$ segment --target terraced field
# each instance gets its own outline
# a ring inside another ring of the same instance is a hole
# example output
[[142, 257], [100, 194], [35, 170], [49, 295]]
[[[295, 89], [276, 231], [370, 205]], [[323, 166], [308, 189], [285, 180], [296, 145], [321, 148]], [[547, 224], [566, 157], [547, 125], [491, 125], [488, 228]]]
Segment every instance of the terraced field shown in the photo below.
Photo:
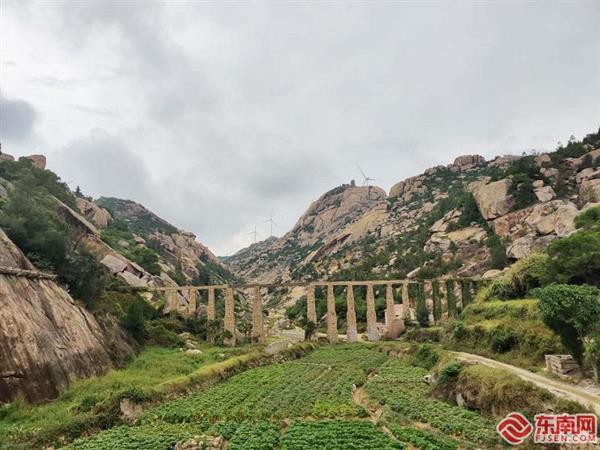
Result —
[[[165, 450], [173, 448], [175, 443], [192, 438], [199, 440], [219, 435], [227, 441], [229, 450], [341, 450], [378, 449], [383, 450], [404, 448], [452, 450], [458, 448], [480, 447], [490, 448], [498, 445], [492, 421], [470, 411], [430, 398], [430, 387], [423, 382], [424, 369], [411, 366], [402, 360], [390, 357], [374, 348], [358, 345], [325, 346], [298, 360], [265, 366], [245, 371], [203, 391], [163, 403], [146, 411], [136, 426], [120, 426], [71, 443], [67, 448], [71, 450], [110, 449]], [[356, 388], [368, 396], [365, 403], [359, 404], [352, 397]]]

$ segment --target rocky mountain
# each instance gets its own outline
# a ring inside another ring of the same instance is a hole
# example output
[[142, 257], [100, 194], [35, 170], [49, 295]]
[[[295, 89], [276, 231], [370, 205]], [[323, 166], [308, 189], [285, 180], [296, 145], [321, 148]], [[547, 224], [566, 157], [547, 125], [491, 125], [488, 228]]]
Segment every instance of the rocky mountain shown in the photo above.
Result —
[[396, 183], [387, 194], [379, 187], [357, 187], [353, 183], [337, 187], [324, 194], [310, 206], [290, 231], [280, 238], [258, 243], [231, 256], [226, 261], [233, 271], [248, 280], [267, 282], [308, 279], [350, 279], [428, 277], [456, 274], [466, 276], [481, 275], [488, 271], [500, 269], [514, 261], [546, 247], [552, 240], [573, 232], [573, 218], [583, 209], [600, 201], [600, 132], [585, 137], [582, 141], [570, 140], [568, 144], [548, 154], [513, 155], [499, 156], [490, 161], [479, 155], [459, 156], [449, 165], [430, 168], [421, 174]]
[[[144, 246], [156, 251], [161, 272], [169, 275], [181, 284], [219, 284], [235, 278], [221, 262], [208, 248], [198, 241], [193, 233], [181, 230], [166, 221], [136, 202], [114, 198], [102, 197], [94, 202], [96, 206], [108, 212], [110, 216], [126, 226], [133, 236], [133, 242], [122, 238], [114, 242], [114, 246], [122, 249], [126, 252], [128, 247], [135, 246]], [[108, 229], [105, 235], [110, 235], [110, 223]]]
[[39, 277], [35, 267], [0, 229], [0, 403], [20, 398], [36, 402], [54, 398], [74, 380], [103, 373], [126, 357], [133, 355], [133, 351], [122, 331], [112, 322], [100, 322], [51, 279]]

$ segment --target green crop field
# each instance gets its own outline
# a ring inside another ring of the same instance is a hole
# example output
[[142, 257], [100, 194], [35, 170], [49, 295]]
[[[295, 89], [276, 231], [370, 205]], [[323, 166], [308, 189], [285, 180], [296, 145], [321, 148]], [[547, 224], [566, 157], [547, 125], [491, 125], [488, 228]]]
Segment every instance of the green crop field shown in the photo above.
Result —
[[410, 366], [400, 359], [390, 359], [380, 368], [379, 375], [368, 382], [366, 386], [366, 392], [371, 400], [381, 405], [385, 405], [394, 413], [383, 417], [393, 424], [409, 421], [415, 421], [426, 424], [448, 435], [452, 435], [471, 442], [493, 446], [499, 443], [499, 439], [495, 431], [495, 422], [482, 416], [475, 412], [441, 401], [432, 399], [430, 395], [431, 388], [422, 380], [428, 371], [419, 367]]
[[352, 402], [352, 386], [365, 384], [367, 372], [376, 368], [385, 361], [386, 355], [364, 348], [342, 347], [325, 347], [300, 360], [268, 366], [244, 372], [213, 388], [185, 398], [169, 402], [148, 412], [144, 417], [147, 420], [160, 420], [174, 423], [195, 421], [199, 419], [220, 420], [270, 419], [290, 417], [352, 417], [366, 414], [362, 407]]
[[[190, 439], [209, 440], [221, 435], [230, 450], [314, 450], [393, 449], [450, 450], [475, 447], [491, 448], [498, 445], [494, 421], [477, 413], [433, 398], [430, 386], [422, 380], [427, 370], [410, 365], [411, 358], [390, 357], [380, 350], [385, 346], [349, 345], [323, 346], [301, 358], [248, 369], [212, 385], [200, 387], [198, 391], [168, 400], [159, 398], [153, 406], [148, 406], [136, 424], [114, 426], [99, 432], [84, 427], [82, 434], [93, 433], [87, 437], [73, 436], [65, 445], [67, 450], [102, 450], [107, 449], [172, 450], [176, 443]], [[122, 373], [129, 379], [136, 370], [145, 368], [151, 372], [158, 355], [152, 354], [152, 365], [141, 360]], [[196, 370], [203, 363], [195, 362], [182, 371]], [[108, 375], [111, 385], [117, 382], [117, 372]], [[170, 369], [158, 368], [159, 372], [183, 370], [174, 366]], [[169, 361], [174, 355], [159, 355]]]

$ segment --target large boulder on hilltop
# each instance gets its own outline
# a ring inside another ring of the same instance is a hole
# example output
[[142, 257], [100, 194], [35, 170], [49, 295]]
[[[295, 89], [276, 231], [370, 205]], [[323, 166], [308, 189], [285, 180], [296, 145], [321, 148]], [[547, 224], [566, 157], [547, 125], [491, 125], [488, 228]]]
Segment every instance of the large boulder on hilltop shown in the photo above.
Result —
[[82, 197], [77, 197], [76, 202], [78, 209], [83, 213], [84, 217], [92, 222], [100, 228], [104, 228], [108, 225], [112, 218], [109, 212], [105, 209], [98, 206], [94, 202]]
[[[405, 180], [395, 184], [390, 190], [389, 197], [393, 197], [398, 198], [405, 202], [409, 201], [416, 195], [424, 193], [428, 190], [422, 182], [426, 179], [426, 175], [419, 175], [421, 176], [410, 177]], [[433, 169], [437, 171], [437, 167]]]
[[13, 155], [8, 154], [0, 152], [0, 161], [15, 161], [15, 159]]
[[506, 214], [510, 211], [512, 200], [508, 193], [511, 182], [508, 178], [482, 185], [474, 189], [473, 195], [480, 211], [483, 217], [487, 220], [495, 219]]
[[492, 167], [500, 167], [507, 166], [513, 162], [520, 159], [521, 157], [522, 156], [514, 155], [505, 155], [503, 156], [497, 156], [496, 158], [489, 162], [489, 166]]
[[392, 186], [389, 193], [389, 197], [395, 197], [402, 196], [404, 192], [405, 186], [406, 183], [404, 181], [400, 181]]
[[26, 157], [28, 159], [32, 161], [33, 165], [39, 169], [45, 169], [46, 165], [46, 158], [44, 155], [38, 154], [33, 154], [35, 155], [30, 155]]
[[462, 170], [467, 170], [475, 167], [485, 165], [486, 161], [484, 157], [480, 155], [463, 155], [456, 158], [453, 163], [452, 166], [458, 167]]

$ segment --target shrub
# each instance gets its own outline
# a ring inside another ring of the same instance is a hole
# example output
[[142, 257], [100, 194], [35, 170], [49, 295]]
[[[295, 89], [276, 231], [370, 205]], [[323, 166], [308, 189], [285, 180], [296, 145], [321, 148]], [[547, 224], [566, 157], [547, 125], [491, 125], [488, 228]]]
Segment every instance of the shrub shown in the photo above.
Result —
[[157, 322], [150, 322], [146, 328], [145, 343], [148, 345], [153, 345], [165, 347], [177, 347], [180, 342], [177, 333], [174, 332], [166, 328], [163, 323]]
[[145, 247], [137, 247], [127, 254], [133, 261], [137, 263], [147, 271], [154, 275], [160, 275], [161, 271], [160, 265], [158, 263], [159, 259], [157, 253], [153, 250], [149, 248]]
[[491, 339], [490, 345], [493, 351], [499, 353], [505, 353], [512, 350], [516, 346], [518, 345], [519, 341], [518, 335], [513, 331], [509, 329], [504, 328], [500, 328], [493, 331]]
[[553, 331], [559, 335], [563, 344], [572, 354], [575, 359], [581, 364], [583, 360], [584, 338], [598, 326], [598, 318], [600, 314], [599, 290], [591, 286], [580, 286], [557, 284], [538, 289], [535, 293], [539, 299], [539, 308], [542, 319]]
[[416, 366], [424, 368], [429, 370], [435, 366], [438, 362], [440, 358], [440, 351], [433, 346], [428, 344], [424, 344], [419, 346], [413, 357], [414, 358], [413, 363]]
[[494, 234], [486, 240], [486, 245], [489, 249], [491, 254], [491, 269], [503, 269], [507, 264], [508, 259], [506, 253], [506, 246], [502, 239], [498, 236]]
[[438, 384], [445, 384], [457, 378], [459, 374], [463, 367], [463, 365], [459, 362], [454, 361], [445, 366], [439, 373]]
[[553, 241], [549, 246], [547, 250], [549, 257], [549, 269], [553, 277], [560, 283], [583, 284], [589, 284], [600, 285], [600, 232], [587, 230], [583, 230], [566, 237]]
[[140, 343], [144, 342], [145, 333], [144, 310], [144, 301], [138, 298], [134, 298], [126, 307], [126, 311], [125, 314], [121, 320], [121, 326], [125, 329], [130, 332], [133, 337]]
[[574, 222], [577, 229], [584, 229], [588, 230], [600, 228], [600, 206], [596, 206], [588, 209], [581, 213], [576, 217]]

